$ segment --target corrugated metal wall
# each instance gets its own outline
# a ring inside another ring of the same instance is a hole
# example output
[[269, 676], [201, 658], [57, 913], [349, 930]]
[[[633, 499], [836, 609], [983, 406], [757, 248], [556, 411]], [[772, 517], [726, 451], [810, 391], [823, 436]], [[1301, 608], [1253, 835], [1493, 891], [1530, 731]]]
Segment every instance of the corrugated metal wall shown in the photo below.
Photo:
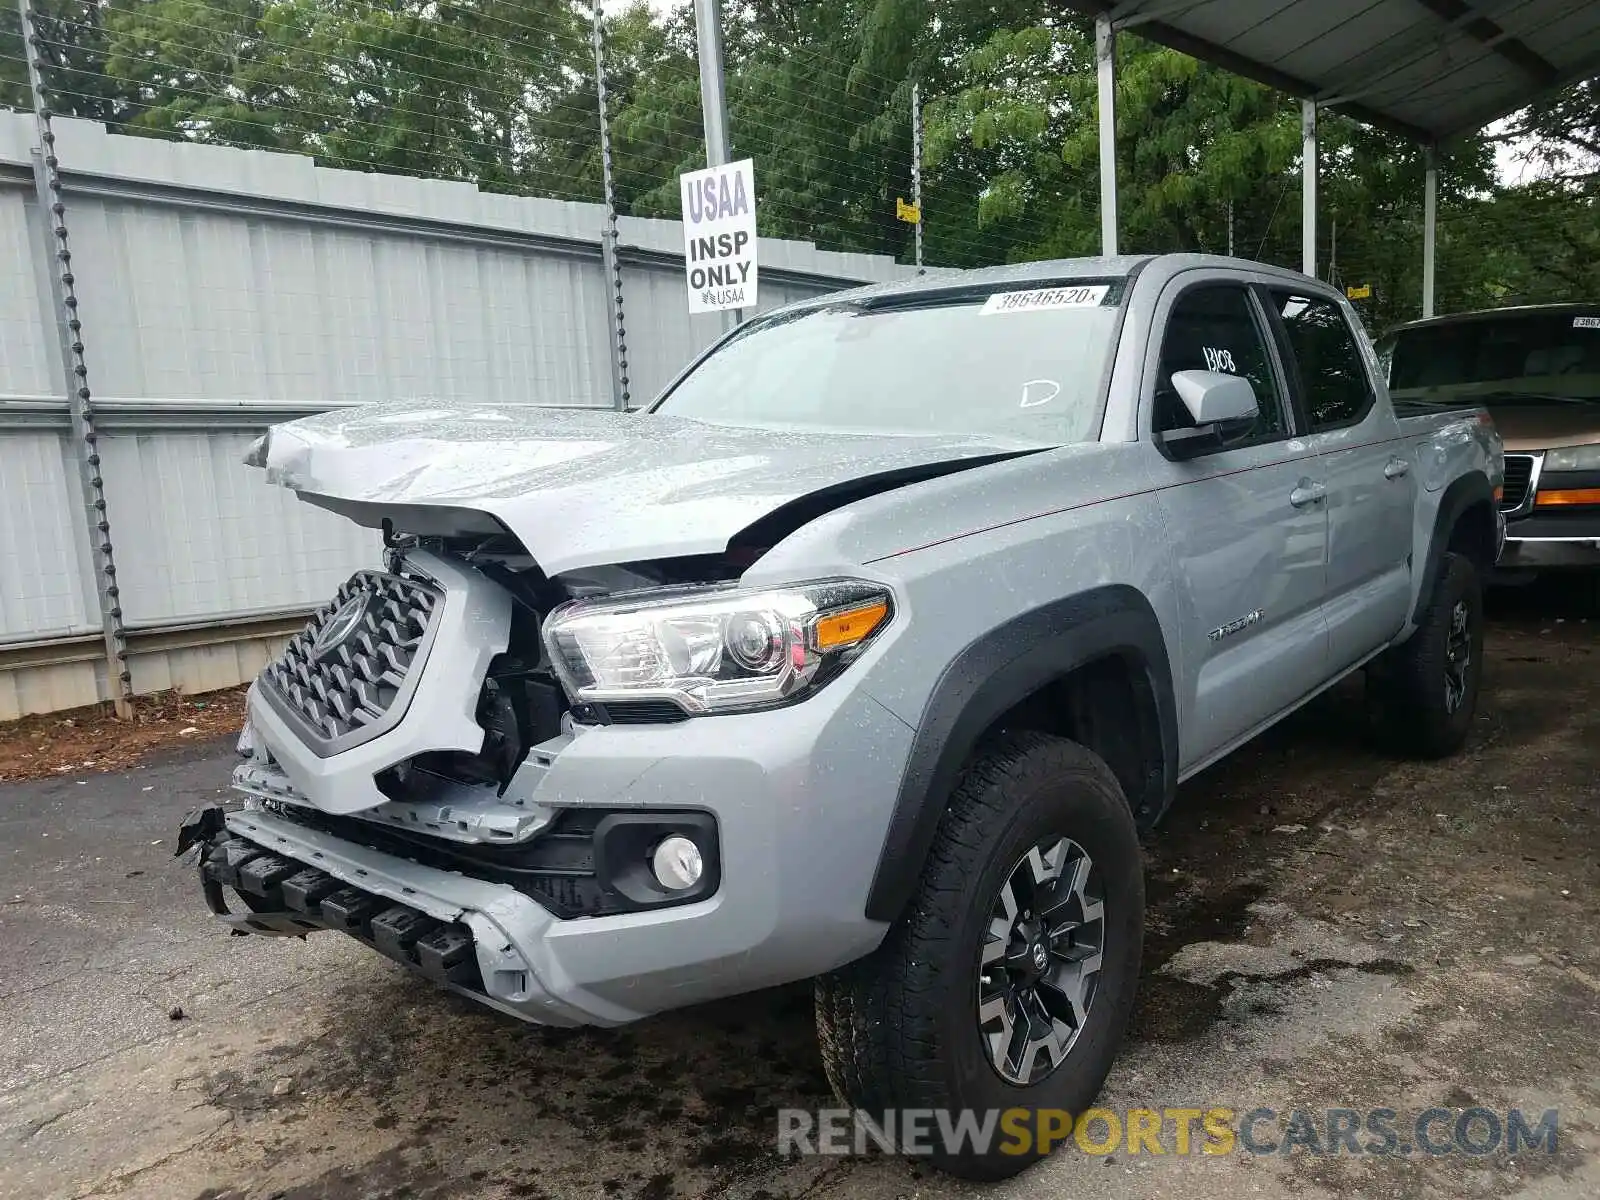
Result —
[[[376, 560], [374, 536], [297, 501], [239, 463], [248, 443], [265, 424], [328, 408], [386, 398], [582, 406], [611, 404], [609, 320], [598, 238], [605, 218], [600, 206], [481, 193], [469, 185], [324, 169], [301, 157], [119, 137], [89, 123], [55, 121], [90, 377], [98, 406], [99, 444], [136, 690], [219, 687], [250, 679], [302, 610], [326, 597], [353, 568]], [[107, 698], [84, 508], [72, 449], [46, 276], [47, 233], [35, 208], [29, 158], [32, 116], [0, 114], [0, 719]], [[719, 317], [688, 316], [677, 222], [623, 219], [620, 242], [633, 400], [645, 401], [721, 331]], [[888, 260], [763, 239], [762, 309], [859, 282], [893, 279], [909, 271]]]

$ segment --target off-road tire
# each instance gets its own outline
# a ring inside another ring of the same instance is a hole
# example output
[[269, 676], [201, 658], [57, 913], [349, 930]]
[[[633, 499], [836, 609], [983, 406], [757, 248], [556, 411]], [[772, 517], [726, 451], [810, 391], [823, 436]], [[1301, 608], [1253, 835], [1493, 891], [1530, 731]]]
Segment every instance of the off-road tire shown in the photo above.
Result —
[[[823, 1061], [831, 1085], [845, 1104], [869, 1114], [915, 1109], [996, 1111], [1049, 1108], [1079, 1114], [1092, 1105], [1115, 1058], [1132, 1009], [1141, 958], [1144, 897], [1141, 853], [1129, 805], [1115, 777], [1099, 757], [1073, 742], [1028, 731], [1003, 733], [982, 747], [965, 769], [948, 802], [919, 885], [904, 915], [872, 954], [817, 980], [816, 1015]], [[1054, 1072], [1027, 1087], [1006, 1081], [992, 1063], [977, 1020], [979, 954], [993, 902], [1019, 859], [1041, 839], [1059, 835], [1074, 840], [1094, 862], [1104, 893], [1102, 970], [1081, 1031]], [[991, 1180], [1014, 1175], [1039, 1157], [1035, 1145], [1026, 1154], [1002, 1153], [999, 1133], [988, 1154], [951, 1154], [935, 1146], [931, 1158], [938, 1167], [967, 1178]]]
[[[1483, 670], [1484, 605], [1480, 575], [1470, 559], [1447, 551], [1415, 632], [1407, 641], [1385, 653], [1367, 669], [1366, 698], [1371, 728], [1381, 744], [1410, 758], [1437, 759], [1460, 751], [1471, 731]], [[1468, 652], [1462, 701], [1452, 710], [1447, 700], [1447, 674], [1451, 665], [1452, 623], [1459, 606], [1465, 607]]]

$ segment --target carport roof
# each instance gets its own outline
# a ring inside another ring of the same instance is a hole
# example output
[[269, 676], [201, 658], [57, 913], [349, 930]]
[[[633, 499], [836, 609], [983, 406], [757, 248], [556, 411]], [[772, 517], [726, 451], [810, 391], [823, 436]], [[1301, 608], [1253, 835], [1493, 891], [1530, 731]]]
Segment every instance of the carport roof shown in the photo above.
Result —
[[1600, 72], [1600, 3], [1595, 0], [1111, 0], [1063, 0], [1067, 8], [1091, 16], [1110, 15], [1115, 25], [1297, 96], [1312, 98], [1359, 119], [1429, 144], [1477, 128], [1522, 107], [1544, 93]]

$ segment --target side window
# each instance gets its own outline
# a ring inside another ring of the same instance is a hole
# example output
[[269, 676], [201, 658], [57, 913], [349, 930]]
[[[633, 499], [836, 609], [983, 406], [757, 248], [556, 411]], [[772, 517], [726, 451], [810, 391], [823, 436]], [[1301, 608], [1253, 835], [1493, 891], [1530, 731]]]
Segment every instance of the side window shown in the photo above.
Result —
[[1364, 418], [1375, 398], [1363, 364], [1363, 355], [1339, 306], [1328, 300], [1275, 291], [1273, 296], [1285, 328], [1289, 345], [1296, 363], [1310, 427], [1313, 432], [1352, 424]]
[[1282, 404], [1267, 348], [1267, 341], [1246, 288], [1235, 285], [1204, 285], [1184, 292], [1171, 308], [1163, 336], [1155, 398], [1155, 432], [1161, 432], [1188, 427], [1193, 421], [1170, 382], [1173, 373], [1183, 370], [1218, 371], [1245, 377], [1254, 389], [1260, 410], [1255, 427], [1229, 440], [1227, 449], [1285, 438], [1288, 432]]

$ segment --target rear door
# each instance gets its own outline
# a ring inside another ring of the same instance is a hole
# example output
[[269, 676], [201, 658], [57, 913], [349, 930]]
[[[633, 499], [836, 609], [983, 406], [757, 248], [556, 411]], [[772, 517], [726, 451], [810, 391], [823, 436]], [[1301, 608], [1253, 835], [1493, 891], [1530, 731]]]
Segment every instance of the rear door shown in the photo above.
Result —
[[1274, 286], [1266, 291], [1282, 341], [1290, 382], [1308, 445], [1319, 457], [1326, 485], [1329, 550], [1326, 606], [1331, 672], [1341, 671], [1385, 645], [1403, 629], [1410, 598], [1412, 535], [1418, 473], [1389, 404], [1380, 402], [1360, 333], [1337, 301], [1313, 291]]
[[1261, 411], [1254, 427], [1211, 453], [1181, 462], [1158, 455], [1154, 472], [1172, 546], [1181, 625], [1183, 672], [1180, 694], [1185, 711], [1180, 765], [1188, 769], [1221, 753], [1321, 684], [1327, 674], [1327, 640], [1322, 611], [1328, 536], [1319, 456], [1297, 434], [1261, 298], [1234, 273], [1191, 272], [1175, 278], [1158, 303], [1141, 404], [1148, 435], [1189, 424], [1190, 418], [1169, 382], [1174, 372], [1187, 369], [1224, 371], [1250, 380]]

